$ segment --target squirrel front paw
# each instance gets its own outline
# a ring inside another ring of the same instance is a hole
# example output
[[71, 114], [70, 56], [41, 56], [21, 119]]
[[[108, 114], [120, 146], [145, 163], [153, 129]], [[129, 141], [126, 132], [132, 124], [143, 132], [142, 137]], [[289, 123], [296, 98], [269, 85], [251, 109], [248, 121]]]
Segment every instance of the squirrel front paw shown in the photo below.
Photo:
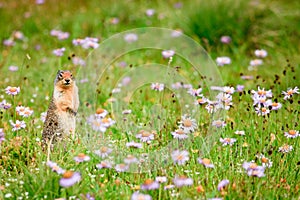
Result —
[[75, 116], [77, 115], [77, 112], [71, 108], [69, 107], [67, 107], [67, 112]]

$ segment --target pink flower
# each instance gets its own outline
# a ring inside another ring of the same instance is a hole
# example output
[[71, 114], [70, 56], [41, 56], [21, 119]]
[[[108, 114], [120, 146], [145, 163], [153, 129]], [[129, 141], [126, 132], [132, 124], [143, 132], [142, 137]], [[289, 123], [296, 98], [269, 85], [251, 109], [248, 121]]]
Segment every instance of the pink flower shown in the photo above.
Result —
[[66, 171], [63, 175], [59, 182], [60, 186], [67, 188], [73, 186], [73, 185], [81, 180], [81, 176], [80, 173], [71, 171]]
[[189, 152], [185, 150], [182, 151], [176, 150], [174, 151], [173, 151], [171, 155], [172, 159], [176, 165], [176, 163], [179, 165], [184, 165], [189, 159]]
[[6, 88], [5, 89], [6, 94], [14, 96], [20, 93], [20, 87], [15, 87], [9, 86]]
[[171, 50], [165, 50], [163, 51], [162, 52], [162, 56], [165, 58], [169, 58], [174, 56], [175, 55], [175, 51]]
[[226, 44], [232, 43], [231, 42], [231, 37], [229, 36], [222, 36], [220, 39], [221, 43]]
[[63, 56], [64, 53], [66, 49], [64, 48], [65, 47], [61, 48], [53, 50], [53, 54], [59, 57]]

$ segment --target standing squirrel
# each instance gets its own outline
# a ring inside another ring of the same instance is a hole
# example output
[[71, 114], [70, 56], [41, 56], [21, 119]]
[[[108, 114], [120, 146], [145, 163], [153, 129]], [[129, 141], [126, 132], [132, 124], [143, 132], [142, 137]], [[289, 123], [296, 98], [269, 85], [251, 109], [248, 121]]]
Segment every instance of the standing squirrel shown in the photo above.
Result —
[[48, 109], [46, 119], [44, 123], [43, 131], [42, 135], [43, 145], [47, 145], [48, 147], [55, 142], [60, 138], [64, 138], [70, 135], [74, 138], [75, 134], [76, 116], [79, 105], [78, 87], [76, 86], [75, 79], [70, 71], [66, 71], [58, 70], [56, 78], [54, 82], [54, 89], [52, 97]]

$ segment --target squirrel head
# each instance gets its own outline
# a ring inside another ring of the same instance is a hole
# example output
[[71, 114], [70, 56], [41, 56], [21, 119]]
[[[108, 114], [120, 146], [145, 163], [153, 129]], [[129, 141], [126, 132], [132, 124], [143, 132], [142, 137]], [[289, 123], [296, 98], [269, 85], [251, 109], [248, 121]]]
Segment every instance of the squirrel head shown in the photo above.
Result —
[[56, 78], [54, 84], [57, 86], [65, 88], [68, 87], [72, 86], [74, 83], [75, 79], [70, 71], [64, 70], [66, 71], [62, 70], [58, 70]]

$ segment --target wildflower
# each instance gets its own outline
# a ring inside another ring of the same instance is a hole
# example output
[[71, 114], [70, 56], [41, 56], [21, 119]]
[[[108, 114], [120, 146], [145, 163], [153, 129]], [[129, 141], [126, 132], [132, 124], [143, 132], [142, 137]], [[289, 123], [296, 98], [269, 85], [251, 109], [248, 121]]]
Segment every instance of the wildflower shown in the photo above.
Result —
[[217, 57], [216, 61], [218, 66], [222, 66], [227, 65], [231, 63], [231, 59], [228, 57]]
[[11, 125], [13, 126], [12, 131], [17, 131], [21, 129], [26, 127], [26, 123], [23, 121], [16, 120], [15, 124], [13, 121], [10, 121]]
[[241, 130], [243, 131], [238, 130], [234, 132], [236, 133], [234, 134], [239, 135], [245, 135], [245, 131]]
[[214, 126], [218, 128], [221, 128], [226, 126], [226, 125], [225, 121], [219, 120], [215, 120], [212, 122], [212, 126]]
[[196, 120], [190, 117], [189, 118], [186, 114], [182, 116], [181, 117], [181, 121], [179, 123], [179, 128], [183, 130], [184, 132], [188, 133], [193, 132], [197, 129], [197, 125]]
[[129, 166], [123, 163], [119, 164], [118, 163], [115, 167], [115, 170], [118, 172], [124, 172], [128, 170], [129, 168]]
[[269, 104], [266, 106], [271, 106], [271, 110], [279, 110], [282, 106], [282, 104], [281, 103], [273, 102]]
[[15, 87], [9, 86], [5, 88], [5, 90], [6, 94], [14, 96], [20, 93], [20, 87]]
[[138, 159], [132, 155], [128, 155], [125, 159], [124, 157], [124, 163], [129, 165], [130, 164], [134, 163], [138, 163]]
[[140, 139], [141, 142], [147, 142], [153, 140], [154, 140], [154, 134], [153, 130], [152, 132], [144, 130], [140, 130], [136, 136], [136, 138]]
[[45, 122], [47, 114], [47, 112], [42, 112], [40, 116], [40, 120], [43, 122]]
[[19, 67], [17, 66], [9, 66], [8, 70], [9, 68], [9, 71], [13, 72], [18, 71]]
[[244, 75], [240, 77], [242, 78], [240, 79], [247, 80], [252, 80], [254, 77], [250, 75]]
[[120, 20], [118, 19], [120, 18], [114, 17], [110, 19], [110, 23], [114, 25], [118, 24]]
[[189, 186], [193, 185], [193, 179], [191, 178], [189, 178], [185, 176], [175, 176], [175, 179], [174, 177], [173, 182], [176, 187]]
[[47, 163], [47, 167], [48, 165], [54, 173], [55, 172], [58, 174], [64, 174], [65, 172], [65, 170], [58, 166], [58, 164], [54, 162], [50, 161], [48, 161]]
[[257, 66], [264, 64], [262, 63], [264, 62], [260, 59], [255, 59], [250, 61], [250, 66], [254, 67]]
[[53, 50], [53, 54], [59, 57], [63, 56], [64, 53], [66, 49], [64, 48], [65, 47], [61, 48]]
[[189, 94], [196, 97], [199, 96], [201, 96], [202, 88], [195, 89], [193, 88], [189, 88], [188, 90], [188, 94]]
[[0, 102], [0, 109], [6, 109], [6, 110], [10, 108], [11, 106], [12, 105], [5, 100], [4, 100]]
[[160, 83], [152, 83], [151, 85], [151, 89], [157, 91], [163, 91], [164, 89], [164, 84]]
[[133, 33], [129, 33], [124, 36], [124, 40], [129, 43], [130, 43], [134, 42], [138, 40], [138, 35]]
[[60, 40], [64, 40], [70, 37], [68, 36], [71, 35], [67, 32], [64, 32], [60, 30], [51, 30], [50, 34], [51, 36], [55, 36]]
[[294, 89], [290, 88], [288, 88], [286, 92], [284, 90], [282, 93], [284, 96], [285, 94], [284, 99], [285, 100], [289, 99], [295, 94], [299, 94], [299, 88], [296, 86]]
[[155, 14], [155, 10], [153, 9], [147, 9], [146, 11], [146, 15], [149, 17], [153, 16]]
[[108, 114], [108, 111], [104, 109], [100, 108], [99, 108], [96, 110], [95, 117], [99, 118], [103, 118], [107, 116], [106, 115]]
[[257, 116], [262, 116], [266, 115], [270, 113], [270, 110], [266, 107], [264, 107], [259, 105], [259, 106], [255, 108], [256, 111], [255, 112], [259, 115]]
[[182, 30], [178, 29], [177, 30], [173, 30], [171, 34], [171, 37], [176, 38], [176, 37], [180, 37], [183, 33]]
[[95, 200], [95, 197], [90, 195], [88, 192], [86, 195], [82, 195], [84, 194], [80, 195], [82, 196], [84, 200]]
[[222, 146], [230, 145], [231, 146], [238, 140], [234, 138], [223, 138], [225, 139], [221, 138], [220, 137], [220, 141], [223, 145]]
[[155, 178], [155, 182], [156, 181], [159, 183], [163, 183], [167, 182], [167, 177], [163, 176], [158, 176]]
[[95, 150], [94, 153], [98, 156], [102, 158], [104, 158], [108, 156], [108, 155], [112, 153], [113, 150], [111, 148], [104, 146], [102, 146], [99, 150]]
[[13, 196], [12, 195], [11, 193], [8, 193], [4, 195], [5, 198], [9, 198]]
[[261, 162], [263, 167], [268, 167], [269, 169], [272, 165], [272, 161], [268, 158], [266, 157], [262, 154], [255, 156], [260, 159]]
[[36, 4], [40, 5], [45, 3], [45, 0], [36, 0], [36, 2], [35, 0]]
[[139, 192], [134, 192], [131, 197], [131, 200], [152, 200], [152, 197], [151, 196], [147, 194], [143, 194]]
[[265, 90], [263, 87], [261, 90], [259, 86], [257, 91], [252, 90], [251, 93], [253, 94], [252, 98], [263, 97], [270, 97], [271, 99], [272, 95], [272, 91], [271, 90], [265, 91]]
[[108, 161], [101, 161], [100, 163], [95, 166], [99, 169], [108, 168], [112, 168], [112, 163]]
[[165, 58], [169, 58], [174, 56], [175, 55], [175, 51], [173, 50], [165, 50], [163, 51], [162, 52], [162, 56]]
[[91, 160], [89, 159], [91, 158], [83, 153], [79, 153], [75, 158], [74, 156], [74, 160], [79, 163], [82, 162], [87, 161]]
[[124, 115], [131, 114], [132, 110], [128, 109], [129, 110], [123, 110], [122, 113]]
[[149, 179], [145, 180], [145, 182], [141, 185], [141, 189], [144, 190], [154, 190], [159, 188], [159, 183], [156, 181]]
[[176, 82], [172, 84], [171, 83], [171, 87], [174, 89], [179, 89], [183, 87], [183, 84], [180, 82]]
[[28, 107], [21, 106], [17, 106], [16, 109], [16, 111], [20, 116], [27, 117], [31, 116], [33, 114], [33, 110], [32, 110]]
[[174, 136], [173, 137], [182, 140], [180, 139], [184, 139], [188, 138], [188, 136], [184, 130], [182, 129], [178, 129], [173, 132], [170, 133]]
[[86, 64], [86, 62], [82, 59], [78, 57], [72, 57], [72, 63], [76, 66], [85, 66]]
[[267, 54], [268, 54], [266, 50], [262, 49], [258, 50], [255, 50], [254, 52], [255, 56], [260, 57], [258, 58], [263, 58], [267, 56]]
[[286, 132], [284, 132], [284, 136], [288, 138], [295, 138], [299, 136], [299, 131], [295, 130], [290, 130]]
[[0, 146], [1, 144], [5, 139], [5, 134], [3, 128], [0, 128]]
[[246, 171], [249, 177], [250, 176], [263, 177], [266, 175], [264, 174], [265, 168], [263, 166], [259, 166], [255, 163], [253, 162], [244, 162], [242, 166]]
[[204, 97], [201, 97], [199, 98], [195, 101], [196, 106], [197, 105], [202, 105], [206, 103], [207, 101], [208, 100]]
[[165, 186], [164, 185], [164, 190], [167, 190], [175, 188], [175, 185], [170, 184]]
[[239, 92], [243, 92], [245, 87], [244, 85], [237, 85], [236, 87], [236, 91]]
[[232, 43], [231, 42], [231, 37], [229, 36], [225, 36], [227, 35], [223, 36], [220, 38], [221, 43], [226, 44]]
[[223, 92], [224, 92], [228, 94], [233, 94], [235, 91], [234, 87], [225, 86], [224, 88], [223, 86]]
[[225, 179], [221, 181], [220, 181], [217, 187], [219, 191], [223, 190], [230, 182], [229, 180]]
[[182, 151], [176, 150], [174, 151], [173, 151], [171, 155], [172, 159], [174, 162], [174, 164], [183, 165], [189, 160], [189, 152], [185, 150]]
[[293, 150], [293, 147], [290, 145], [286, 144], [280, 147], [279, 148], [279, 152], [286, 153], [287, 153]]
[[203, 158], [198, 158], [198, 163], [203, 165], [204, 166], [208, 168], [214, 168], [214, 164], [211, 163], [210, 159], [205, 158], [201, 159]]
[[81, 176], [80, 173], [71, 171], [66, 171], [63, 175], [59, 182], [60, 186], [65, 187], [65, 188], [70, 187], [81, 180]]
[[217, 109], [216, 105], [218, 105], [210, 101], [208, 101], [208, 103], [205, 107], [205, 108], [208, 112], [209, 113], [214, 113]]
[[3, 42], [3, 45], [6, 46], [14, 46], [15, 44], [14, 40], [10, 38], [9, 39], [5, 39]]
[[131, 142], [126, 143], [126, 146], [128, 147], [139, 148], [137, 149], [142, 148], [142, 143], [138, 143], [133, 141]]

